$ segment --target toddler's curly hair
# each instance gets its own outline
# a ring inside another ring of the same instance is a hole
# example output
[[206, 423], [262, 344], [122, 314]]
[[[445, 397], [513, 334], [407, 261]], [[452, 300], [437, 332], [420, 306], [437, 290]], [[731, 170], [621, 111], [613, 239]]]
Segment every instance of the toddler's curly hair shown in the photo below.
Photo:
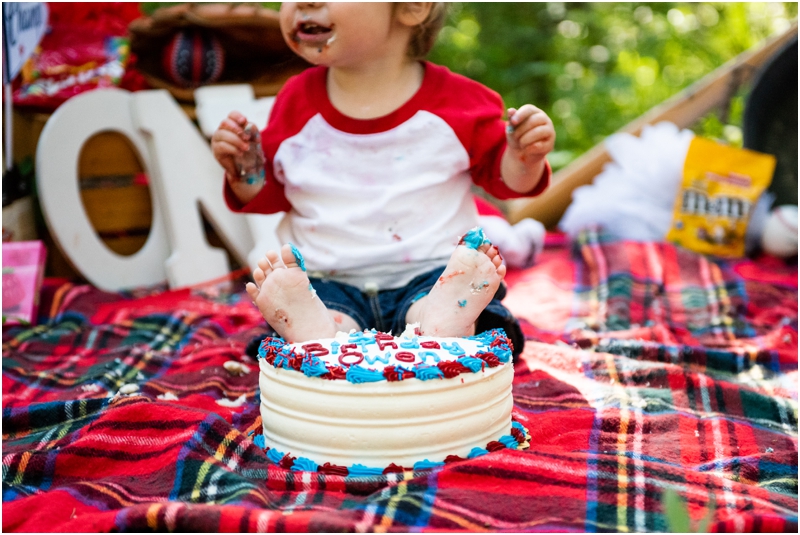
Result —
[[425, 20], [414, 28], [410, 39], [407, 53], [410, 58], [415, 59], [424, 59], [428, 54], [432, 48], [447, 16], [447, 2], [433, 2], [430, 12]]

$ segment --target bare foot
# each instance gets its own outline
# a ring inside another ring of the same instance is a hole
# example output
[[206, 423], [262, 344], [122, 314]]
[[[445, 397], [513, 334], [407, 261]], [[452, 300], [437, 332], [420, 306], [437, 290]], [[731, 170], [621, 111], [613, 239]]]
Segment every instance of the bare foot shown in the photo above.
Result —
[[307, 276], [301, 254], [291, 244], [284, 244], [279, 252], [272, 250], [267, 252], [265, 257], [258, 262], [258, 267], [253, 273], [255, 284], [247, 283], [246, 290], [269, 325], [286, 341], [292, 343], [335, 336], [337, 329], [336, 323], [323, 303], [316, 295]]
[[481, 313], [493, 297], [506, 273], [506, 269], [498, 250], [483, 235], [482, 230], [470, 231], [456, 248], [449, 261], [442, 275], [427, 296], [413, 304], [406, 317], [409, 323], [420, 322], [420, 333], [431, 336], [456, 337], [474, 335], [475, 323]]

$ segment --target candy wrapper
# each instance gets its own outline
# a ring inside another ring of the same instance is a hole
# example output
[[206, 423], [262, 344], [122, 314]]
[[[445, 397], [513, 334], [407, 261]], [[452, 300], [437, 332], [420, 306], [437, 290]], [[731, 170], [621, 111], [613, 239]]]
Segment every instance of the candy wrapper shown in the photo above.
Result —
[[[644, 127], [639, 137], [626, 133], [613, 134], [605, 140], [606, 148], [612, 159], [595, 178], [592, 184], [576, 188], [570, 205], [558, 225], [572, 238], [588, 227], [601, 227], [610, 236], [616, 239], [646, 242], [674, 241], [682, 246], [701, 253], [719, 256], [742, 256], [746, 250], [752, 252], [757, 249], [774, 195], [764, 191], [771, 179], [774, 158], [747, 150], [737, 149], [695, 137], [694, 133], [668, 122]], [[685, 195], [688, 208], [695, 211], [691, 214], [681, 212]], [[692, 195], [710, 195], [705, 202]], [[718, 195], [733, 195], [725, 200], [715, 200]], [[733, 178], [739, 175], [750, 177], [744, 180]], [[691, 204], [693, 198], [704, 205]], [[730, 199], [736, 199], [739, 204], [731, 205]], [[742, 187], [733, 188], [734, 182]], [[708, 202], [715, 203], [708, 209]]]
[[745, 255], [745, 236], [750, 218], [760, 196], [770, 184], [776, 163], [776, 157], [744, 149], [738, 149], [701, 138], [694, 138], [691, 143], [685, 159], [681, 186], [675, 199], [672, 224], [666, 236], [667, 240], [700, 253], [723, 257], [740, 257]]
[[620, 239], [636, 241], [663, 241], [671, 223], [675, 196], [680, 186], [683, 162], [694, 134], [689, 130], [680, 130], [673, 123], [663, 122], [652, 126], [645, 126], [639, 137], [626, 133], [613, 134], [605, 140], [606, 149], [612, 159], [595, 178], [592, 184], [576, 188], [573, 192], [572, 202], [559, 223], [560, 228], [572, 237], [578, 235], [583, 228], [600, 225], [609, 235]]
[[13, 95], [14, 105], [52, 111], [69, 98], [80, 93], [97, 88], [120, 86], [125, 75], [129, 59], [129, 41], [127, 35], [127, 26], [130, 21], [140, 16], [138, 4], [114, 3], [49, 3], [50, 15], [49, 30], [35, 52], [22, 68], [18, 85]]

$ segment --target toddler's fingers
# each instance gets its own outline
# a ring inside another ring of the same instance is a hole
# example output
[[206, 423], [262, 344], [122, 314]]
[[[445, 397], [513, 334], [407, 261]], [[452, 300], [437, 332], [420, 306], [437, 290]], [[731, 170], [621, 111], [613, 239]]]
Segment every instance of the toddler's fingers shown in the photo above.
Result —
[[227, 143], [221, 142], [216, 142], [212, 144], [212, 153], [215, 158], [230, 176], [238, 176], [238, 173], [234, 159], [242, 153], [235, 147]]
[[540, 125], [526, 132], [520, 139], [520, 145], [525, 152], [530, 151], [535, 153], [542, 152], [550, 152], [554, 143], [555, 135], [551, 125]]
[[234, 132], [229, 130], [220, 128], [213, 133], [211, 139], [213, 145], [218, 145], [225, 148], [226, 151], [229, 147], [234, 150], [236, 154], [246, 151], [249, 147], [249, 143], [241, 138], [241, 137]]
[[246, 117], [238, 111], [234, 110], [229, 113], [228, 118], [234, 122], [242, 127], [244, 127], [248, 122]]
[[221, 122], [216, 132], [223, 131], [229, 131], [233, 133], [238, 136], [241, 136], [244, 132], [244, 127], [237, 122], [229, 118], [224, 118]]
[[509, 118], [510, 122], [514, 125], [518, 125], [523, 123], [530, 117], [535, 114], [540, 113], [545, 113], [538, 108], [530, 104], [525, 104], [514, 112]]

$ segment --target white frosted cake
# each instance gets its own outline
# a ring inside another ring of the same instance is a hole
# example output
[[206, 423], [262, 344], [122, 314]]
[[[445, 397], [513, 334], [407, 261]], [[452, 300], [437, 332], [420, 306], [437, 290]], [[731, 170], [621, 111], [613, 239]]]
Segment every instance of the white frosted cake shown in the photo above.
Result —
[[334, 338], [287, 345], [281, 338], [266, 338], [259, 349], [261, 405], [263, 436], [256, 437], [270, 459], [286, 468], [352, 476], [377, 474], [408, 469], [427, 469], [450, 461], [469, 458], [502, 448], [522, 449], [528, 446], [526, 430], [511, 418], [513, 368], [509, 341], [501, 329], [466, 338], [437, 338], [404, 333], [401, 337], [369, 330], [361, 332], [340, 333]]

